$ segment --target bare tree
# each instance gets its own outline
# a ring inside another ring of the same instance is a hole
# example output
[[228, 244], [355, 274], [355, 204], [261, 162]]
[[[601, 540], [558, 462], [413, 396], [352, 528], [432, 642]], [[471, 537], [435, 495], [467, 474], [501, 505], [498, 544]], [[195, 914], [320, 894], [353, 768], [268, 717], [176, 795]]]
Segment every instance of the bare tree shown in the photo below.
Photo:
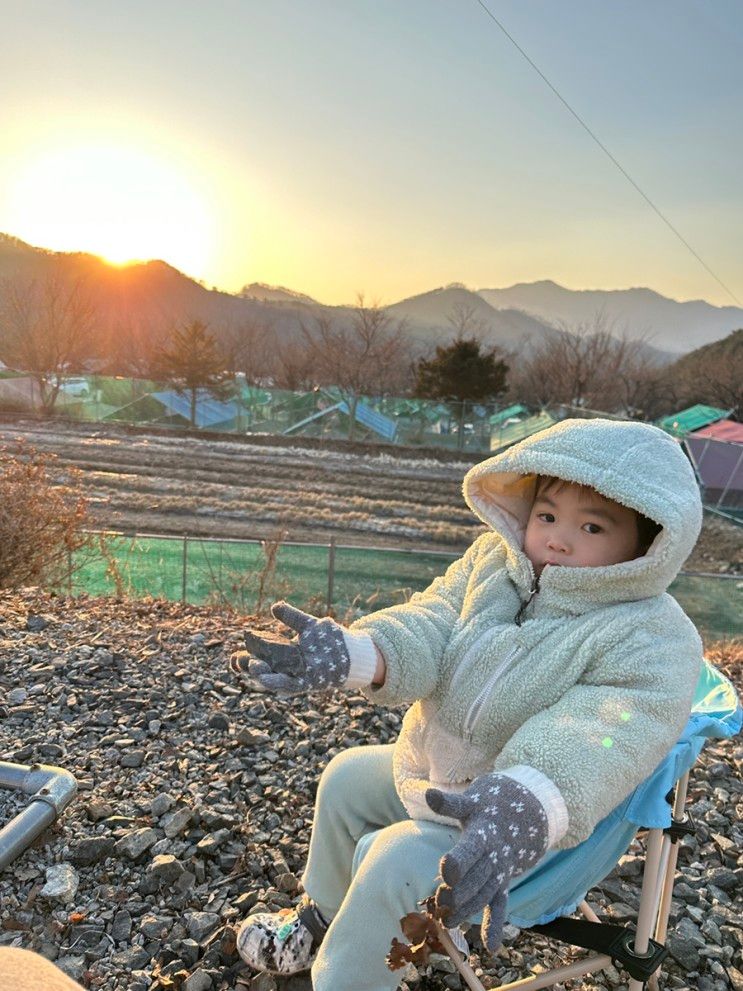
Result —
[[456, 341], [462, 340], [466, 337], [482, 339], [489, 329], [484, 320], [477, 315], [476, 307], [470, 303], [459, 302], [452, 307], [446, 318], [454, 331]]
[[276, 347], [273, 324], [270, 320], [255, 320], [245, 321], [223, 329], [218, 336], [224, 356], [226, 370], [233, 376], [240, 374], [244, 376], [246, 383], [255, 385], [271, 375]]
[[52, 413], [60, 390], [66, 376], [80, 369], [83, 361], [93, 355], [93, 333], [96, 310], [86, 282], [82, 277], [71, 278], [57, 268], [44, 279], [21, 283], [5, 281], [0, 292], [0, 355], [5, 363], [28, 373], [37, 384], [42, 410], [47, 415]]
[[677, 384], [680, 404], [691, 405], [697, 403], [702, 403], [733, 411], [740, 417], [743, 412], [743, 329], [739, 329], [720, 340], [704, 346], [681, 358], [672, 369]]
[[134, 314], [117, 318], [111, 327], [109, 344], [107, 348], [108, 366], [115, 374], [130, 376], [134, 379], [146, 379], [154, 377], [159, 353], [166, 347], [171, 334], [174, 319], [163, 314], [149, 314], [142, 316]]
[[290, 391], [309, 391], [313, 389], [317, 381], [313, 355], [308, 349], [304, 339], [287, 339], [278, 345], [272, 357], [272, 364], [270, 373], [276, 387]]
[[410, 374], [410, 347], [404, 322], [395, 320], [376, 302], [366, 306], [363, 294], [359, 294], [349, 322], [339, 323], [326, 313], [316, 316], [312, 327], [301, 327], [308, 356], [311, 358], [320, 384], [334, 385], [338, 388], [347, 406], [349, 419], [348, 438], [354, 440], [358, 403], [362, 395], [394, 394], [403, 390], [403, 384]]
[[638, 377], [644, 381], [647, 377], [647, 341], [640, 337], [630, 337], [625, 330], [617, 330], [612, 322], [602, 313], [598, 313], [592, 321], [574, 326], [560, 325], [533, 348], [532, 353], [513, 365], [513, 394], [524, 401], [542, 406], [561, 404], [616, 411], [633, 405], [634, 390], [639, 387]]

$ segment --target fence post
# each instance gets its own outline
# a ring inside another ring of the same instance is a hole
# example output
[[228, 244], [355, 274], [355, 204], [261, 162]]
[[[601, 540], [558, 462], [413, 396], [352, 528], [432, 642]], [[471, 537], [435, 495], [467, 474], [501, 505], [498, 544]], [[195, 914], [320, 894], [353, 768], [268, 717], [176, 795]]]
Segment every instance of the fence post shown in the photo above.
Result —
[[186, 601], [187, 567], [187, 558], [188, 536], [184, 534], [183, 541], [182, 570], [182, 602], [185, 603]]
[[330, 614], [333, 600], [334, 584], [335, 556], [335, 537], [331, 535], [328, 551], [328, 580], [327, 599], [326, 614]]

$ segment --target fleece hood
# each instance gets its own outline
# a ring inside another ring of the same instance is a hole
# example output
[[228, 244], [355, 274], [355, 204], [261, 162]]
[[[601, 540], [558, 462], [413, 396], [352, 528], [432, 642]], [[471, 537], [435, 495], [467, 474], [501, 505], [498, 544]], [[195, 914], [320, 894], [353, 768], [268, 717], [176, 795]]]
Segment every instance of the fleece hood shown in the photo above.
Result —
[[656, 427], [644, 423], [598, 419], [568, 419], [536, 434], [472, 468], [463, 479], [463, 494], [468, 505], [478, 518], [502, 536], [508, 547], [510, 569], [529, 581], [531, 566], [523, 552], [524, 531], [535, 496], [537, 475], [549, 475], [593, 488], [604, 496], [640, 512], [663, 527], [644, 557], [608, 566], [583, 568], [555, 567], [545, 569], [540, 584], [554, 589], [570, 612], [570, 600], [581, 604], [589, 594], [595, 605], [640, 599], [663, 593], [677, 574], [695, 544], [701, 528], [702, 509], [699, 491], [692, 467], [678, 445], [669, 435]]

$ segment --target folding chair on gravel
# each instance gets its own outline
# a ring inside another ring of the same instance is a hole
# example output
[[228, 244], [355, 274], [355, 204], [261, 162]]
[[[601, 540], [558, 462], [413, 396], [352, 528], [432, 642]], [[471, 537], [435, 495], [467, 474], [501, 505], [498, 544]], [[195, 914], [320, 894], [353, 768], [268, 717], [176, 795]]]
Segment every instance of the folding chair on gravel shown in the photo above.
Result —
[[[536, 991], [601, 970], [613, 963], [630, 975], [628, 991], [658, 988], [658, 970], [669, 951], [665, 945], [680, 838], [695, 831], [693, 819], [685, 809], [689, 772], [707, 740], [731, 738], [741, 729], [743, 714], [731, 682], [705, 660], [697, 685], [691, 715], [679, 740], [653, 774], [599, 823], [591, 836], [577, 847], [548, 854], [534, 869], [523, 875], [509, 892], [508, 923], [589, 950], [595, 954], [574, 963], [527, 978], [499, 986], [499, 991]], [[586, 893], [610, 873], [640, 830], [647, 830], [642, 887], [636, 927], [601, 922], [585, 900]], [[475, 975], [459, 964], [460, 970], [471, 988], [483, 988]], [[580, 910], [582, 920], [567, 917]]]

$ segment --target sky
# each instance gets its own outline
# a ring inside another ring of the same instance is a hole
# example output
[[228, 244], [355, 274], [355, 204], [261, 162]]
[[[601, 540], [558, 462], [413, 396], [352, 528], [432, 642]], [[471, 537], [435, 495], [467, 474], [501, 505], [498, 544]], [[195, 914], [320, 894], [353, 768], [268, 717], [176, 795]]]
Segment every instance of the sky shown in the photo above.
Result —
[[735, 298], [731, 296], [656, 215], [475, 0], [125, 0], [0, 0], [0, 231], [53, 250], [89, 250], [115, 262], [158, 257], [208, 285], [234, 292], [253, 281], [287, 286], [327, 303], [350, 303], [359, 292], [384, 304], [456, 281], [480, 289], [550, 278], [572, 289], [647, 286], [676, 299], [702, 298], [721, 306], [743, 301], [742, 75], [739, 66], [743, 4], [735, 0], [482, 0]]

